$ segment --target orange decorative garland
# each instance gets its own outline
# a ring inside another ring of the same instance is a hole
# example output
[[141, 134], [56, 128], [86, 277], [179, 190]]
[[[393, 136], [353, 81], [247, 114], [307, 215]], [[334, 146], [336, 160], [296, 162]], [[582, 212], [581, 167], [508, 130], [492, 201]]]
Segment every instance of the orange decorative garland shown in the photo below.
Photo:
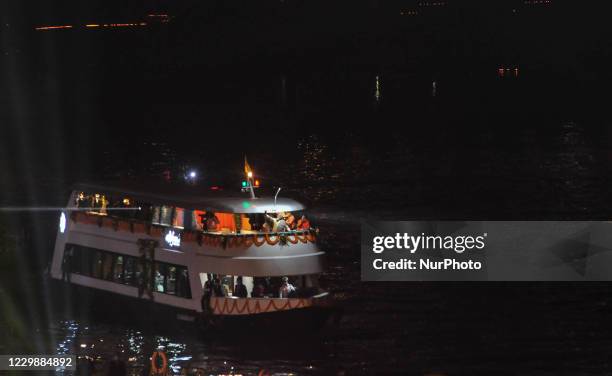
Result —
[[[255, 302], [252, 308], [249, 303], [250, 299], [213, 298], [212, 297], [210, 304], [211, 309], [214, 314], [222, 315], [243, 314], [246, 312], [248, 314], [253, 314], [277, 311], [303, 308], [309, 306], [307, 299], [259, 299], [259, 298], [252, 300]], [[242, 306], [238, 304], [242, 302]], [[220, 303], [221, 299], [224, 302]]]
[[[184, 242], [197, 242], [201, 245], [214, 246], [214, 247], [224, 245], [229, 248], [236, 247], [251, 247], [253, 244], [259, 247], [265, 244], [273, 246], [278, 244], [281, 240], [282, 235], [265, 233], [263, 234], [233, 235], [215, 235], [192, 231], [187, 230], [183, 232], [182, 238]], [[153, 237], [160, 237], [163, 233], [162, 227], [134, 221], [126, 220], [110, 217], [105, 217], [79, 212], [73, 212], [70, 217], [73, 222], [87, 224], [95, 224], [101, 227], [111, 228], [116, 231], [128, 231], [134, 233], [147, 233]], [[286, 243], [283, 239], [283, 244], [292, 244], [314, 242], [316, 241], [316, 235], [314, 231], [309, 232], [295, 233], [289, 233], [285, 235]]]

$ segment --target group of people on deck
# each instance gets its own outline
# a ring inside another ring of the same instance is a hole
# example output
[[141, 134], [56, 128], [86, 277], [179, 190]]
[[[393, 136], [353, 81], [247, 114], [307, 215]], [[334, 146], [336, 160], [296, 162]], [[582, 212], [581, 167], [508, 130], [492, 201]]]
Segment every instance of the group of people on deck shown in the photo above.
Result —
[[311, 226], [309, 221], [305, 215], [301, 215], [300, 219], [296, 221], [295, 216], [290, 212], [279, 212], [274, 216], [269, 214], [265, 211], [266, 220], [261, 229], [265, 232], [286, 232], [296, 230], [309, 230]]
[[255, 278], [252, 292], [251, 297], [257, 298], [270, 297], [289, 298], [294, 296], [296, 292], [296, 287], [292, 285], [289, 281], [288, 277], [284, 276], [281, 280], [280, 286], [277, 285], [272, 278]]
[[[295, 286], [291, 284], [288, 277], [285, 276], [280, 279], [280, 286], [276, 280], [279, 278], [255, 278], [253, 287], [251, 294], [251, 298], [262, 298], [266, 297], [275, 298], [291, 298], [297, 296], [297, 290]], [[210, 275], [203, 288], [202, 307], [206, 308], [211, 297], [226, 297], [230, 295], [229, 288], [226, 284], [221, 283], [221, 279], [216, 275]], [[239, 298], [247, 298], [248, 294], [247, 287], [244, 285], [242, 276], [238, 276], [231, 296]]]
[[[262, 214], [261, 213], [247, 214], [248, 218], [248, 225], [247, 230], [253, 230], [267, 233], [271, 233], [295, 231], [303, 231], [311, 229], [311, 224], [308, 218], [302, 214], [298, 218], [291, 212], [279, 212], [271, 215], [266, 212]], [[200, 219], [201, 229], [205, 232], [211, 232], [220, 231], [222, 226], [219, 218], [214, 212], [207, 212], [199, 215]]]

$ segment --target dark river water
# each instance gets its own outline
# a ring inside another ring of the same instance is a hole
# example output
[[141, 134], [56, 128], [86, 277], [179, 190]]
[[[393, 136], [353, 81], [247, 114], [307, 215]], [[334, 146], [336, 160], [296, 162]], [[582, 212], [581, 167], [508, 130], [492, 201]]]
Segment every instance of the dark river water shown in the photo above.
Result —
[[[612, 375], [612, 286], [607, 283], [389, 283], [360, 281], [360, 222], [365, 219], [411, 220], [416, 219], [506, 220], [565, 219], [608, 220], [612, 213], [612, 134], [606, 91], [610, 86], [610, 74], [592, 50], [594, 42], [585, 43], [550, 32], [537, 41], [529, 39], [539, 23], [523, 21], [520, 41], [484, 37], [470, 44], [480, 34], [422, 31], [327, 36], [324, 31], [302, 39], [258, 44], [249, 35], [220, 24], [219, 40], [202, 28], [195, 37], [179, 28], [171, 33], [63, 34], [29, 34], [13, 40], [0, 62], [4, 72], [0, 97], [0, 204], [5, 205], [64, 205], [72, 183], [83, 180], [158, 179], [165, 173], [178, 182], [190, 168], [198, 171], [203, 191], [216, 184], [231, 189], [240, 185], [244, 154], [262, 181], [262, 194], [282, 186], [282, 195], [303, 201], [309, 208], [328, 262], [320, 283], [331, 291], [345, 313], [338, 326], [309, 337], [235, 339], [211, 337], [204, 333], [124, 322], [121, 317], [92, 318], [66, 313], [63, 296], [46, 295], [40, 278], [51, 254], [56, 225], [56, 214], [3, 215], [24, 245], [13, 263], [3, 262], [0, 295], [0, 353], [31, 352], [94, 356], [99, 374], [113, 354], [119, 350], [131, 373], [140, 375], [153, 349], [164, 345], [176, 373], [188, 365], [202, 367], [206, 374], [256, 374], [263, 368], [275, 374], [319, 375], [362, 374], [444, 375], [475, 374], [542, 375]], [[236, 51], [222, 46], [227, 39], [238, 45]], [[451, 38], [458, 47], [443, 44]]]

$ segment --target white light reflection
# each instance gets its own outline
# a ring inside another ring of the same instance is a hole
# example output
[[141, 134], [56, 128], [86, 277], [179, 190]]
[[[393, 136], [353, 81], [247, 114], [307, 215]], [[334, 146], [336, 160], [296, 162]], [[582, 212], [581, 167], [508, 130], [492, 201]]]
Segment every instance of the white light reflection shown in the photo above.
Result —
[[176, 374], [179, 374], [182, 368], [181, 363], [186, 362], [192, 359], [192, 356], [188, 355], [184, 355], [187, 348], [186, 344], [171, 342], [169, 338], [165, 337], [157, 336], [156, 341], [157, 347], [163, 349], [166, 353], [168, 357], [169, 368]]
[[[56, 355], [70, 355], [76, 352], [72, 345], [71, 345], [74, 341], [79, 330], [79, 326], [77, 322], [73, 320], [60, 321], [60, 332], [66, 333], [64, 337], [58, 344], [56, 348]], [[55, 372], [59, 374], [63, 374], [67, 371], [58, 367]]]

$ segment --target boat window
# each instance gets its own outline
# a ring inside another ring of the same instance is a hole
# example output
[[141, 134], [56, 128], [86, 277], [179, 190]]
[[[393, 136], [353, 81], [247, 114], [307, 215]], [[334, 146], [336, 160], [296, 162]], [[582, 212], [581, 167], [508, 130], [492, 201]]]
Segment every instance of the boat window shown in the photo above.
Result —
[[176, 271], [178, 269], [174, 266], [168, 266], [166, 270], [167, 271], [166, 278], [166, 290], [168, 294], [176, 294]]
[[112, 279], [117, 282], [123, 283], [124, 277], [124, 257], [120, 255], [116, 255], [114, 258], [113, 277]]
[[175, 208], [175, 213], [173, 223], [172, 222], [173, 227], [184, 229], [184, 220], [185, 210], [182, 208], [177, 208], [179, 207]]
[[93, 258], [93, 272], [92, 276], [95, 278], [102, 278], [103, 274], [103, 268], [104, 258], [105, 254], [104, 253], [100, 251], [96, 251]]
[[205, 216], [205, 212], [203, 211], [198, 210], [194, 210], [192, 216], [192, 227], [195, 229], [199, 230], [203, 230], [203, 221]]
[[176, 294], [182, 297], [191, 298], [192, 296], [187, 268], [178, 266], [177, 269], [176, 290]]
[[[67, 243], [65, 250], [66, 255], [72, 254], [70, 262], [70, 272], [99, 279], [103, 279], [117, 283], [138, 287], [142, 282], [147, 270], [151, 270], [151, 263], [148, 259], [144, 263], [140, 258]], [[154, 266], [154, 292], [163, 293], [185, 298], [192, 298], [187, 267], [161, 262], [156, 262]]]
[[161, 207], [159, 206], [154, 206], [152, 210], [152, 215], [151, 222], [154, 224], [160, 224], [160, 215]]
[[218, 219], [218, 223], [215, 228], [209, 227], [209, 231], [216, 231], [224, 233], [232, 232], [236, 232], [236, 227], [233, 213], [215, 213], [215, 217]]
[[135, 271], [135, 259], [136, 258], [127, 256], [125, 260], [124, 271], [124, 278], [123, 280], [125, 284], [130, 285], [136, 285], [135, 279], [133, 275]]
[[232, 213], [217, 213], [201, 211], [194, 211], [194, 216], [198, 217], [197, 228], [205, 232], [222, 233], [235, 233], [237, 229], [236, 220], [239, 216]]
[[248, 232], [253, 230], [252, 225], [251, 225], [249, 216], [246, 214], [240, 214], [240, 231], [243, 232]]
[[173, 208], [168, 206], [162, 206], [160, 210], [160, 224], [169, 226], [172, 225], [173, 221]]
[[145, 270], [146, 265], [141, 261], [135, 263], [134, 276], [133, 284], [134, 286], [138, 286], [143, 281]]
[[79, 273], [88, 276], [92, 276], [92, 267], [94, 264], [93, 260], [94, 254], [91, 252], [83, 252], [80, 248], [75, 246], [73, 249], [73, 266], [77, 271]]
[[151, 223], [155, 224], [170, 226], [174, 225], [173, 224], [174, 218], [175, 208], [168, 206], [154, 206], [153, 209]]
[[104, 256], [102, 275], [104, 279], [109, 280], [113, 280], [112, 266], [113, 264], [113, 256], [110, 254], [106, 253], [102, 255]]
[[184, 209], [182, 215], [181, 214], [182, 220], [182, 228], [183, 228], [187, 230], [193, 230], [197, 228], [196, 222], [194, 219], [194, 211], [190, 209]]
[[155, 291], [158, 292], [162, 292], [162, 293], [166, 291], [165, 285], [167, 270], [165, 264], [161, 263], [156, 263], [155, 266], [154, 276], [155, 286]]

